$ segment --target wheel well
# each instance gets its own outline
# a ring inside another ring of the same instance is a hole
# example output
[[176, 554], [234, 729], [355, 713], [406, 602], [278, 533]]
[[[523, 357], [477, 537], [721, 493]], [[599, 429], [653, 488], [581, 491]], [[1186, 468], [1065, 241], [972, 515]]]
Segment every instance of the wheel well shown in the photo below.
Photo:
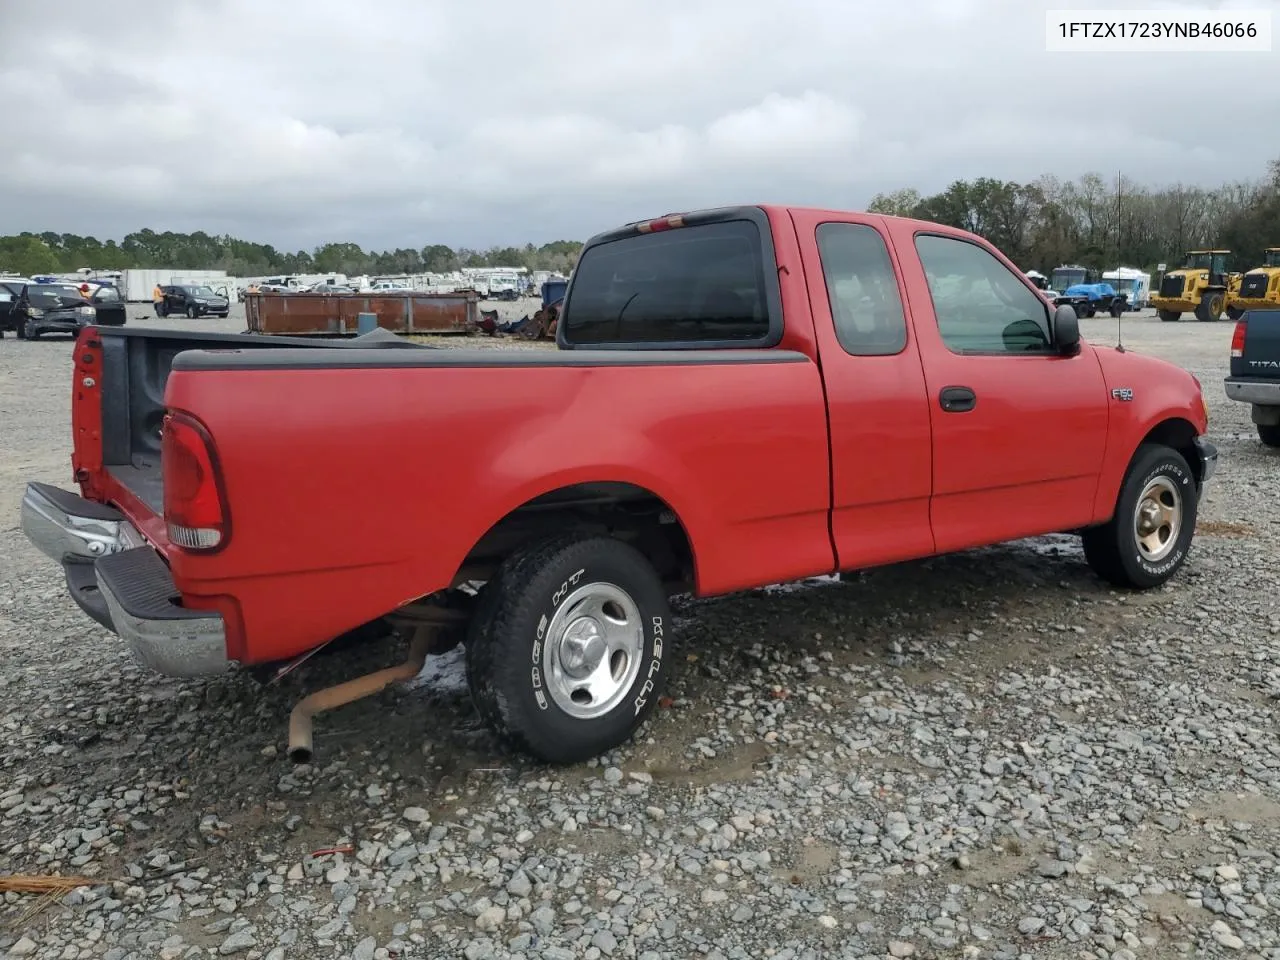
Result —
[[581, 532], [582, 536], [607, 535], [631, 543], [647, 557], [664, 581], [683, 590], [695, 583], [695, 561], [691, 542], [682, 522], [667, 503], [647, 489], [629, 483], [601, 482], [571, 485], [541, 495], [512, 510], [486, 532], [468, 554], [454, 579], [455, 584], [488, 579], [504, 558], [528, 543], [565, 532]]
[[1180, 418], [1171, 418], [1158, 424], [1147, 433], [1142, 442], [1161, 444], [1178, 451], [1188, 463], [1198, 480], [1204, 479], [1200, 475], [1200, 460], [1194, 443], [1197, 433], [1195, 427], [1187, 420]]

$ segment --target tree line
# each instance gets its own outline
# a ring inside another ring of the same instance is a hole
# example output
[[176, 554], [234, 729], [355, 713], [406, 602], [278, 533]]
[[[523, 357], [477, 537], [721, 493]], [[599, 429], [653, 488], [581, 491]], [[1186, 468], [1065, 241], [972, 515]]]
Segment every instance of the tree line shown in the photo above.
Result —
[[583, 243], [564, 240], [520, 247], [495, 247], [483, 251], [436, 244], [417, 249], [404, 248], [382, 251], [366, 251], [354, 243], [327, 243], [310, 251], [282, 252], [270, 245], [254, 243], [227, 236], [215, 236], [199, 231], [189, 234], [142, 229], [117, 241], [49, 232], [0, 237], [0, 270], [27, 276], [49, 273], [67, 273], [86, 267], [102, 270], [137, 268], [222, 269], [232, 276], [247, 277], [286, 274], [404, 275], [427, 272], [446, 273], [465, 267], [508, 266], [565, 272], [573, 267]]
[[[1122, 177], [1118, 195], [1116, 181], [1093, 173], [1069, 182], [1047, 175], [1029, 183], [983, 178], [956, 181], [940, 193], [926, 196], [911, 188], [875, 196], [867, 208], [872, 212], [909, 216], [955, 226], [984, 236], [1022, 267], [1048, 273], [1057, 265], [1075, 263], [1102, 270], [1120, 263], [1153, 271], [1158, 263], [1180, 264], [1184, 251], [1205, 246], [1232, 249], [1238, 270], [1259, 264], [1266, 246], [1280, 246], [1280, 159], [1275, 160], [1264, 178], [1208, 188], [1181, 184], [1152, 188]], [[516, 266], [567, 273], [575, 263], [583, 243], [564, 239], [539, 246], [495, 247], [484, 251], [440, 245], [367, 252], [355, 243], [327, 243], [310, 251], [282, 252], [271, 246], [197, 231], [189, 234], [143, 229], [117, 241], [50, 232], [0, 237], [0, 269], [24, 275], [69, 272], [85, 267], [107, 270], [131, 268], [222, 269], [232, 276], [262, 276], [280, 273], [331, 273], [385, 275], [449, 272], [463, 267]]]
[[1257, 180], [1231, 183], [1214, 188], [1181, 185], [1149, 187], [1125, 178], [1107, 178], [1095, 173], [1068, 182], [1049, 175], [1027, 184], [987, 178], [955, 181], [942, 192], [927, 197], [910, 188], [876, 196], [867, 208], [871, 212], [914, 217], [966, 229], [986, 238], [1024, 269], [1036, 269], [1046, 274], [1062, 264], [1077, 264], [1100, 270], [1113, 268], [1118, 263], [1151, 271], [1160, 263], [1179, 265], [1186, 250], [1208, 247], [1232, 250], [1235, 269], [1245, 270], [1260, 264], [1265, 247], [1280, 246], [1280, 161], [1271, 162], [1267, 175]]

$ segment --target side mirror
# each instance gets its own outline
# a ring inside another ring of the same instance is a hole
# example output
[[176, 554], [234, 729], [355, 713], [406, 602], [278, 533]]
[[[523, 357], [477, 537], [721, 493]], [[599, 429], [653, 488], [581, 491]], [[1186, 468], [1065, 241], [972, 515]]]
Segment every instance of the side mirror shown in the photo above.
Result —
[[1056, 308], [1052, 321], [1052, 329], [1053, 345], [1062, 356], [1074, 356], [1080, 351], [1080, 334], [1078, 318], [1074, 309], [1068, 305], [1063, 305]]

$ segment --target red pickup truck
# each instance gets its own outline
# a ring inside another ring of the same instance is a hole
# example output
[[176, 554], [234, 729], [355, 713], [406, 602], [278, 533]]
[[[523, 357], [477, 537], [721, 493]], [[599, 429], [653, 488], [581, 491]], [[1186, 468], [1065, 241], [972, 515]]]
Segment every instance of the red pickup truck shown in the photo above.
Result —
[[[1060, 531], [1080, 533], [1089, 565], [1112, 585], [1142, 589], [1165, 583], [1187, 559], [1201, 492], [1217, 464], [1200, 383], [1176, 365], [1082, 341], [1074, 311], [1049, 306], [1020, 271], [981, 238], [937, 224], [881, 216], [775, 206], [751, 206], [660, 217], [591, 238], [569, 283], [554, 350], [455, 349], [379, 340], [311, 341], [89, 327], [74, 350], [73, 471], [81, 495], [32, 482], [22, 504], [27, 536], [65, 567], [71, 597], [155, 669], [183, 677], [298, 659], [338, 635], [396, 615], [461, 633], [476, 707], [511, 742], [545, 760], [571, 763], [626, 741], [655, 706], [670, 667], [669, 595], [688, 589], [702, 597]], [[388, 680], [378, 675], [326, 704], [341, 703]]]

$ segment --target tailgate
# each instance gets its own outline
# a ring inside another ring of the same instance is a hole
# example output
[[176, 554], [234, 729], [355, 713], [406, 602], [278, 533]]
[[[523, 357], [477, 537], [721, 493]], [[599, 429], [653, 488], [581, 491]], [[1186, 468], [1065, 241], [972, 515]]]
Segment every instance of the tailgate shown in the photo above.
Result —
[[1230, 373], [1232, 377], [1244, 377], [1252, 379], [1274, 379], [1280, 382], [1280, 310], [1248, 310], [1239, 322], [1244, 325], [1245, 338], [1241, 357], [1232, 356], [1230, 362]]

